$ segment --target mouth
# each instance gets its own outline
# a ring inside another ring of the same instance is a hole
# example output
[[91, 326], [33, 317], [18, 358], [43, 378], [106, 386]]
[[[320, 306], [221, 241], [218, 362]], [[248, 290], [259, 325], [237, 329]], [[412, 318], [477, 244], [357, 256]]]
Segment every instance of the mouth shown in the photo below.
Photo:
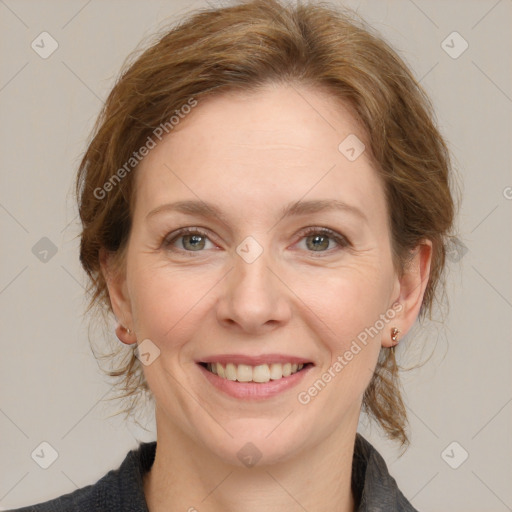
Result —
[[307, 359], [290, 355], [273, 353], [275, 354], [244, 355], [240, 354], [222, 354], [206, 356], [195, 361], [200, 372], [205, 379], [204, 384], [210, 385], [224, 396], [228, 396], [240, 400], [266, 400], [290, 391], [306, 378], [307, 374], [314, 369], [315, 363]]
[[249, 383], [264, 384], [273, 381], [279, 381], [306, 370], [313, 366], [313, 363], [309, 362], [304, 363], [280, 362], [267, 363], [255, 365], [214, 362], [200, 362], [199, 364], [209, 372], [226, 381], [235, 381], [243, 383]]

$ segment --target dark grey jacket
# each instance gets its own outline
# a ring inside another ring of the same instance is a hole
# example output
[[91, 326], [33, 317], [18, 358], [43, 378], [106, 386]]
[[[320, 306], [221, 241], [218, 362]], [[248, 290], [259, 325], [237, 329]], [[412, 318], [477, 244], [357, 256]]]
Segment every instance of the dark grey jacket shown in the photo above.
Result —
[[[140, 443], [138, 448], [129, 452], [119, 468], [110, 471], [96, 483], [44, 503], [18, 509], [12, 512], [148, 512], [144, 494], [142, 477], [152, 466], [156, 450], [156, 442]], [[373, 446], [357, 433], [352, 468], [352, 487], [356, 501], [356, 512], [417, 512], [398, 489], [396, 482], [391, 476], [383, 459]]]

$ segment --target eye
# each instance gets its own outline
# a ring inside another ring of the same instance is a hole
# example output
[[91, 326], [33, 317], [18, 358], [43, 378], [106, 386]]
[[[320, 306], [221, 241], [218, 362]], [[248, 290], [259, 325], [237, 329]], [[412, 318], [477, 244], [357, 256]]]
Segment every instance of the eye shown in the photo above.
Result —
[[[178, 231], [173, 233], [165, 238], [162, 245], [169, 250], [175, 250], [187, 252], [201, 252], [204, 248], [209, 249], [206, 247], [206, 241], [209, 240], [207, 233], [197, 228], [183, 228]], [[182, 238], [180, 245], [182, 247], [173, 247], [175, 243]]]
[[[183, 228], [163, 238], [162, 246], [171, 251], [188, 253], [199, 252], [212, 247], [207, 247], [208, 242], [213, 245], [206, 232], [198, 228]], [[339, 248], [349, 247], [351, 244], [344, 236], [328, 228], [311, 227], [303, 231], [301, 240], [306, 240], [306, 250], [317, 253], [331, 253], [334, 249], [329, 247], [332, 241]], [[177, 244], [180, 239], [181, 243]]]
[[326, 228], [311, 227], [302, 233], [305, 241], [306, 249], [312, 252], [321, 253], [330, 253], [337, 248], [329, 249], [332, 240], [338, 248], [342, 248], [350, 246], [350, 242], [342, 235], [330, 229]]

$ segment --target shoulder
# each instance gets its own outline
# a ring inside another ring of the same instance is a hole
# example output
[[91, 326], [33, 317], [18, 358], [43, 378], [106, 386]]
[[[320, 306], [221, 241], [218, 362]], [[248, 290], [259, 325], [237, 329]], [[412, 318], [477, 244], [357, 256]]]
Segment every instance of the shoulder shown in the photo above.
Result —
[[376, 449], [363, 437], [358, 432], [356, 436], [352, 472], [352, 485], [355, 495], [359, 497], [359, 506], [356, 512], [376, 512], [381, 511], [392, 512], [418, 512], [405, 497], [398, 487], [396, 482], [389, 472], [385, 461]]
[[130, 512], [148, 512], [143, 489], [143, 476], [151, 467], [153, 463], [156, 449], [156, 442], [140, 443], [138, 447], [128, 453], [119, 468], [110, 471], [95, 483], [48, 501], [30, 506], [16, 509], [7, 512], [70, 512], [87, 510], [89, 512], [113, 512], [117, 511]]

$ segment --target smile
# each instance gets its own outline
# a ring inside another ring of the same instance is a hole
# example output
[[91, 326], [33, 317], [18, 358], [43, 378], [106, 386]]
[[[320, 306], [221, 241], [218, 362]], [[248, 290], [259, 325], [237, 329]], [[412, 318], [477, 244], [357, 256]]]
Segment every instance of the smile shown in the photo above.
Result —
[[225, 396], [227, 395], [233, 398], [247, 400], [265, 400], [285, 392], [299, 385], [310, 371], [312, 371], [317, 363], [308, 358], [289, 354], [268, 353], [259, 355], [239, 354], [214, 354], [206, 355], [195, 361], [206, 382]]
[[254, 366], [243, 364], [228, 363], [224, 365], [218, 362], [212, 362], [210, 363], [201, 363], [208, 371], [223, 379], [232, 381], [260, 383], [266, 383], [272, 380], [279, 380], [294, 374], [302, 370], [306, 365], [287, 362], [288, 363], [280, 363], [262, 364]]

